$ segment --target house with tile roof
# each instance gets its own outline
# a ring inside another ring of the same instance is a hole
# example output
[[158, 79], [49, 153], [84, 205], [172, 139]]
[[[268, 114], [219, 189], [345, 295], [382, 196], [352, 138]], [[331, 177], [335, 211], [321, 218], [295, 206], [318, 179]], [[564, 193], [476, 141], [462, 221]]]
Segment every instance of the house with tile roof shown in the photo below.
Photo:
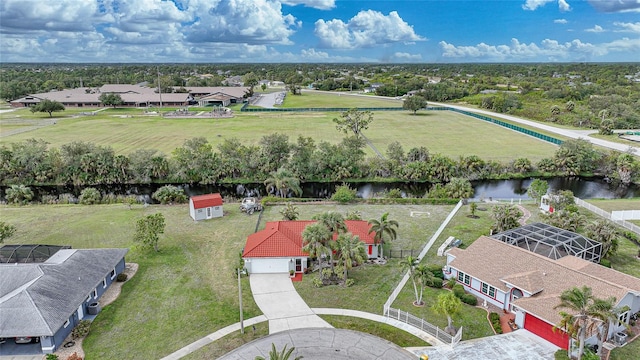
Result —
[[[453, 248], [447, 251], [447, 263], [444, 269], [445, 278], [454, 278], [470, 293], [481, 299], [515, 315], [515, 322], [520, 328], [524, 328], [563, 349], [569, 349], [570, 340], [565, 332], [555, 328], [560, 322], [559, 309], [554, 308], [560, 303], [560, 296], [562, 292], [574, 287], [587, 286], [591, 288], [595, 297], [604, 299], [612, 296], [616, 298], [616, 306], [625, 310], [619, 317], [619, 321], [627, 325], [632, 314], [640, 311], [640, 279], [600, 265], [576, 256], [569, 255], [556, 259], [539, 254], [525, 248], [503, 242], [498, 239], [482, 236], [465, 249]], [[625, 326], [611, 322], [609, 332], [610, 337]], [[595, 343], [595, 336], [589, 340]]]
[[190, 215], [195, 221], [215, 218], [223, 216], [223, 199], [219, 193], [201, 195], [190, 197], [189, 206]]
[[[30, 337], [39, 339], [39, 345], [42, 353], [52, 353], [59, 348], [75, 326], [82, 320], [92, 315], [88, 313], [96, 309], [98, 300], [122, 271], [125, 267], [125, 256], [129, 249], [61, 249], [42, 263], [24, 263], [0, 264], [0, 326], [0, 338]], [[9, 342], [0, 345], [0, 354], [3, 354], [3, 347], [10, 346]]]
[[[245, 261], [245, 266], [249, 273], [286, 273], [292, 270], [297, 273], [305, 271], [309, 265], [308, 254], [302, 250], [303, 246], [302, 232], [307, 225], [315, 223], [315, 221], [275, 221], [266, 223], [265, 229], [250, 235], [247, 239], [242, 256]], [[380, 245], [375, 242], [375, 232], [369, 233], [370, 226], [366, 221], [358, 220], [346, 220], [347, 232], [359, 237], [364, 244], [369, 258], [377, 258], [380, 251]]]

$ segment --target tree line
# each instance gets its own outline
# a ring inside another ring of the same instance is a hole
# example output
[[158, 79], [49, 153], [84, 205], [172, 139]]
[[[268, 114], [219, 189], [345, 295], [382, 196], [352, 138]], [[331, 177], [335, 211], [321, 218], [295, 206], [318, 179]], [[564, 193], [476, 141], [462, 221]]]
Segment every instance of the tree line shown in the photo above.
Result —
[[41, 140], [31, 139], [0, 147], [0, 177], [2, 185], [73, 185], [78, 186], [124, 184], [174, 183], [209, 184], [250, 182], [259, 183], [277, 176], [278, 169], [303, 182], [360, 180], [375, 181], [400, 181], [446, 183], [457, 177], [469, 180], [498, 179], [549, 176], [605, 176], [622, 183], [640, 183], [640, 162], [631, 153], [605, 152], [594, 148], [590, 142], [582, 139], [565, 141], [552, 156], [534, 163], [526, 158], [518, 158], [506, 164], [472, 155], [455, 158], [430, 153], [426, 147], [415, 147], [406, 151], [399, 142], [390, 143], [384, 157], [365, 157], [365, 140], [358, 136], [346, 136], [337, 144], [300, 136], [292, 143], [285, 134], [273, 133], [262, 137], [257, 145], [245, 144], [234, 138], [226, 139], [215, 146], [202, 137], [189, 139], [169, 155], [152, 149], [139, 149], [127, 155], [117, 154], [111, 147], [80, 141], [69, 143], [56, 148]]

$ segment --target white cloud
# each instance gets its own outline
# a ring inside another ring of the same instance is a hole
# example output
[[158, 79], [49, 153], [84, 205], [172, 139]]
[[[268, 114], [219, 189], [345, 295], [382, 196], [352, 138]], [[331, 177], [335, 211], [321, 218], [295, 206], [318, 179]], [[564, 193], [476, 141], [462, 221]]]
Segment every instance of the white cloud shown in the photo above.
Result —
[[426, 40], [415, 33], [413, 27], [408, 24], [400, 17], [396, 11], [392, 11], [387, 16], [377, 11], [368, 10], [360, 12], [346, 23], [339, 19], [335, 19], [326, 21], [322, 19], [317, 20], [315, 24], [315, 35], [319, 38], [320, 43], [323, 47], [344, 49], [365, 48], [392, 43], [403, 42], [421, 41]]
[[640, 0], [587, 0], [596, 10], [603, 12], [611, 13], [622, 12], [640, 12]]
[[512, 61], [552, 59], [567, 60], [584, 60], [607, 54], [610, 50], [611, 46], [607, 44], [601, 44], [597, 46], [589, 43], [584, 43], [578, 39], [568, 42], [561, 43], [556, 40], [548, 39], [543, 40], [539, 45], [534, 43], [527, 44], [521, 43], [515, 38], [507, 45], [490, 45], [483, 43], [478, 44], [474, 46], [458, 46], [442, 41], [439, 44], [442, 50], [442, 56], [446, 58], [453, 58], [464, 59], [470, 61]]
[[193, 0], [192, 4], [198, 3], [197, 21], [186, 27], [186, 39], [193, 43], [212, 42], [245, 43], [250, 44], [291, 44], [289, 38], [294, 32], [293, 28], [300, 25], [293, 16], [282, 14], [281, 4], [277, 2], [264, 0], [229, 0], [212, 2], [205, 0]]
[[593, 28], [585, 29], [586, 32], [600, 33], [606, 31], [599, 25], [595, 25]]
[[554, 23], [561, 24], [566, 24], [569, 22], [565, 19], [556, 19], [555, 18]]
[[335, 8], [335, 0], [281, 0], [282, 5], [283, 4], [292, 6], [301, 5], [322, 10], [327, 10]]
[[542, 7], [548, 3], [555, 2], [557, 1], [559, 10], [564, 12], [572, 10], [570, 6], [566, 0], [526, 0], [522, 7], [523, 9], [533, 11], [540, 7]]
[[95, 23], [101, 23], [114, 20], [111, 16], [107, 14], [100, 13], [97, 2], [93, 2], [72, 0], [63, 0], [42, 2], [38, 0], [3, 0], [0, 4], [0, 25], [3, 33], [12, 32], [19, 32], [35, 30], [60, 31], [69, 31], [73, 32], [84, 31], [92, 31]]
[[640, 22], [632, 23], [614, 22], [614, 25], [619, 27], [623, 29], [619, 30], [615, 30], [618, 32], [626, 32], [639, 33], [640, 35]]
[[393, 54], [393, 58], [396, 60], [403, 62], [417, 62], [422, 61], [422, 55], [420, 54], [412, 54], [404, 52], [397, 52]]

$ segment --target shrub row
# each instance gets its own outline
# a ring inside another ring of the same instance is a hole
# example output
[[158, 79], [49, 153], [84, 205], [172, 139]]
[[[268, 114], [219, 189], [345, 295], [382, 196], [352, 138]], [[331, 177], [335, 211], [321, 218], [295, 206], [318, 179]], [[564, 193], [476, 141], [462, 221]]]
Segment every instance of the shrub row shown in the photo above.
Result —
[[495, 312], [491, 312], [489, 315], [489, 319], [494, 330], [497, 334], [501, 334], [503, 333], [502, 328], [500, 322], [500, 316], [499, 314]]
[[461, 284], [457, 284], [453, 286], [453, 291], [456, 296], [457, 297], [464, 303], [472, 306], [476, 306], [477, 304], [477, 298], [473, 295], [465, 292], [464, 288]]

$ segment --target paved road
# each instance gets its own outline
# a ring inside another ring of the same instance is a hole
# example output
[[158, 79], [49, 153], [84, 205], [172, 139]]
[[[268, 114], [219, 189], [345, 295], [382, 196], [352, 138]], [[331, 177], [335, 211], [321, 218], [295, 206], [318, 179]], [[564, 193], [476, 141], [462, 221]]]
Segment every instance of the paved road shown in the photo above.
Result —
[[269, 353], [273, 343], [280, 352], [287, 344], [287, 348], [296, 347], [290, 359], [301, 355], [307, 360], [345, 359], [356, 360], [371, 360], [375, 359], [386, 360], [416, 360], [415, 355], [388, 341], [365, 333], [342, 329], [310, 328], [282, 332], [258, 339], [235, 350], [223, 356], [220, 360], [243, 360], [252, 359], [260, 355], [269, 360]]
[[287, 272], [277, 274], [250, 274], [250, 280], [251, 290], [256, 303], [265, 316], [269, 321], [269, 334], [292, 329], [307, 328], [311, 327], [316, 328], [332, 328], [332, 326], [315, 314], [304, 301], [296, 291]]

